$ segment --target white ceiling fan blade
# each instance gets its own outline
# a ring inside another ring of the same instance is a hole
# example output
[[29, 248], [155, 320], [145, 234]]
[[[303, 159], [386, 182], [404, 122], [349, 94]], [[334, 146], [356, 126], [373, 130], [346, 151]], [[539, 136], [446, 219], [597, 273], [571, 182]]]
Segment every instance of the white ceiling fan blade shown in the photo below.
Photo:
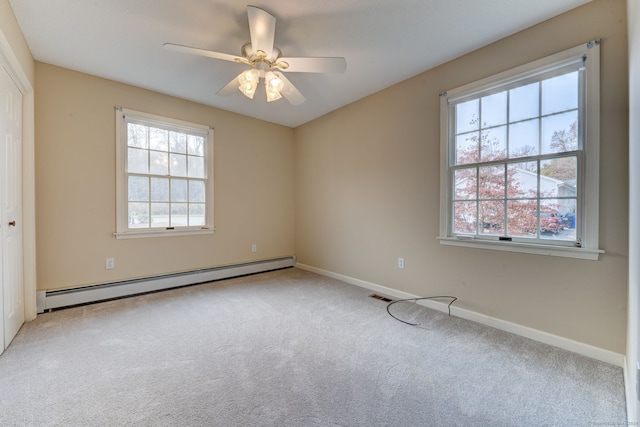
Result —
[[283, 74], [284, 73], [274, 72], [283, 82], [283, 88], [280, 93], [294, 106], [300, 105], [307, 100]]
[[207, 50], [198, 48], [175, 44], [170, 43], [166, 43], [162, 46], [169, 50], [178, 52], [182, 53], [193, 54], [206, 57], [223, 60], [236, 62], [243, 59], [239, 56]]
[[302, 72], [325, 73], [345, 73], [347, 64], [345, 58], [341, 57], [290, 57], [288, 58], [279, 58], [277, 62], [280, 63], [285, 62], [290, 65], [286, 70], [288, 72]]
[[276, 18], [264, 10], [254, 6], [247, 6], [247, 10], [250, 30], [251, 44], [254, 52], [262, 51], [266, 53], [266, 58], [271, 58], [273, 52], [276, 22]]
[[238, 76], [236, 76], [225, 86], [216, 92], [216, 95], [223, 96], [229, 96], [237, 92], [240, 92], [239, 89], [240, 84], [238, 80]]

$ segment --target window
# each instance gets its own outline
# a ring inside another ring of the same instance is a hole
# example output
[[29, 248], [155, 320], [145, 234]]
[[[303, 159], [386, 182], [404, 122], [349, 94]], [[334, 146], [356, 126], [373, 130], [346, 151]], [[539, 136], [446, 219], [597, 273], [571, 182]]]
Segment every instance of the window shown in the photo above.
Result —
[[599, 40], [442, 94], [441, 236], [441, 243], [503, 250], [593, 259], [601, 252], [598, 247], [598, 156]]
[[212, 191], [213, 185], [212, 174], [213, 131], [209, 127], [125, 109], [116, 108], [117, 167], [117, 228], [116, 237], [120, 238], [212, 233], [213, 202]]

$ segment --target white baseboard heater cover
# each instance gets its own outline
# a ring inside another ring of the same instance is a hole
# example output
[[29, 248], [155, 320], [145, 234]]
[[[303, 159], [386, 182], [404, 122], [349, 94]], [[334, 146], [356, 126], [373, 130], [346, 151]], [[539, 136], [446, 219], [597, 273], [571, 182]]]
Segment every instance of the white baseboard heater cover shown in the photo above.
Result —
[[204, 283], [218, 280], [291, 267], [295, 266], [296, 261], [294, 256], [280, 258], [191, 271], [187, 272], [110, 283], [58, 290], [37, 292], [37, 310], [39, 314], [48, 310], [123, 297], [184, 286]]

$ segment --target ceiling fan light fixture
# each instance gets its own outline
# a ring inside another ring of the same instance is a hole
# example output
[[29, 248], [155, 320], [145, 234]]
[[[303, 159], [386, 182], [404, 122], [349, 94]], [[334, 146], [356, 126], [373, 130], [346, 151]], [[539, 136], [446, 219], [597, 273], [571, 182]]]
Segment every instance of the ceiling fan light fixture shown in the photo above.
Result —
[[255, 6], [247, 5], [250, 41], [242, 46], [240, 56], [193, 47], [164, 42], [164, 47], [170, 50], [248, 65], [250, 69], [233, 78], [228, 84], [215, 93], [221, 96], [229, 96], [235, 94], [238, 89], [249, 99], [253, 99], [260, 79], [264, 78], [266, 97], [268, 102], [274, 101], [284, 97], [291, 105], [296, 106], [305, 102], [305, 98], [295, 86], [287, 79], [285, 71], [292, 72], [329, 73], [344, 73], [346, 69], [346, 59], [341, 57], [283, 57], [281, 51], [274, 46], [276, 18], [265, 10]]
[[265, 85], [267, 101], [268, 102], [274, 101], [282, 98], [281, 92], [284, 86], [283, 80], [276, 75], [275, 73], [271, 72], [267, 72], [265, 75]]
[[255, 69], [251, 69], [242, 73], [238, 76], [238, 80], [240, 84], [239, 89], [244, 95], [250, 99], [253, 99], [256, 90], [258, 85], [259, 79], [259, 72]]

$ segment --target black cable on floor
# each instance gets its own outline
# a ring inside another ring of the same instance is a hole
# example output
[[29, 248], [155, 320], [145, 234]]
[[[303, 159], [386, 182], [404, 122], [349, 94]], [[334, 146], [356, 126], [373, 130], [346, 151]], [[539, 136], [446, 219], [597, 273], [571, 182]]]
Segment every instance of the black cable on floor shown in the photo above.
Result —
[[412, 298], [397, 300], [388, 303], [386, 309], [389, 315], [395, 319], [403, 323], [414, 326], [419, 325], [416, 323], [411, 323], [401, 319], [393, 315], [390, 310], [390, 306], [396, 303], [401, 302], [411, 301], [416, 302], [420, 300], [434, 299], [438, 299], [445, 298], [451, 299], [447, 307], [449, 316], [451, 316], [451, 306], [457, 299], [457, 297], [451, 296], [432, 296], [430, 297], [424, 297]]

